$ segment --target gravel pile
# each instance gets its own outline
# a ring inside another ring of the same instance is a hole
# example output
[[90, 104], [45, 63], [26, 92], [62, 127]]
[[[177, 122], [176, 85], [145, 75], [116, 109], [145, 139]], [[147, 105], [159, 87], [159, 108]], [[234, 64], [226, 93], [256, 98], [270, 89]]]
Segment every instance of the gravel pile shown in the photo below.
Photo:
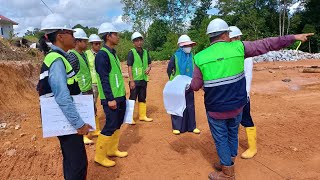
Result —
[[259, 62], [266, 62], [283, 61], [293, 61], [309, 59], [320, 59], [320, 53], [315, 53], [315, 54], [303, 52], [302, 51], [290, 50], [282, 50], [280, 51], [271, 51], [266, 54], [259, 56], [253, 57], [254, 62], [258, 63]]

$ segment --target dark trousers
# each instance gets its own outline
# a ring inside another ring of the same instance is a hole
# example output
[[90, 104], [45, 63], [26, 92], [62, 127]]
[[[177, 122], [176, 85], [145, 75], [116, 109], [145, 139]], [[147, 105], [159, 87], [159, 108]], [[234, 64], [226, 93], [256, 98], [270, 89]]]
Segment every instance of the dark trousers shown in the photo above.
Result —
[[242, 126], [247, 127], [254, 127], [254, 125], [250, 112], [250, 98], [245, 106], [244, 105], [243, 111], [242, 118], [241, 122], [240, 122]]
[[111, 109], [110, 109], [108, 105], [103, 105], [103, 107], [105, 114], [106, 118], [106, 122], [104, 127], [100, 133], [106, 136], [112, 136], [112, 135], [117, 129], [121, 129], [120, 128], [123, 123], [124, 118], [126, 110], [126, 102], [125, 100], [123, 101], [117, 102], [117, 108], [113, 110]]
[[188, 132], [192, 132], [196, 127], [195, 113], [194, 96], [194, 92], [192, 91], [188, 91], [190, 92], [186, 92], [186, 109], [184, 110], [183, 117], [178, 116], [174, 115], [171, 115], [172, 124], [172, 128], [175, 130], [179, 130], [182, 133], [188, 131]]
[[65, 180], [84, 180], [86, 179], [87, 171], [87, 167], [88, 163], [87, 158], [85, 146], [83, 142], [83, 137], [82, 135], [72, 134], [73, 135], [58, 136], [58, 138], [60, 142], [61, 149], [63, 156], [63, 168], [64, 176]]
[[145, 103], [146, 101], [147, 85], [143, 85], [141, 86], [137, 86], [133, 89], [131, 90], [130, 88], [130, 95], [129, 99], [132, 100], [136, 100], [138, 96], [138, 102], [143, 102]]

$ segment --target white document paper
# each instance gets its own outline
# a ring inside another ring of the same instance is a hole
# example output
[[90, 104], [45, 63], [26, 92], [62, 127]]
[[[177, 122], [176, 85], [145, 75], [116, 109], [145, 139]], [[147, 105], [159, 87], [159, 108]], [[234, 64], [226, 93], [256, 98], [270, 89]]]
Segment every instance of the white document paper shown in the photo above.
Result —
[[124, 123], [131, 124], [132, 124], [134, 109], [135, 101], [133, 100], [126, 100], [126, 110], [124, 119]]
[[[76, 134], [77, 131], [66, 118], [59, 106], [56, 102], [54, 97], [40, 97], [41, 114], [43, 134], [43, 138], [49, 137], [60, 136], [72, 134]], [[90, 125], [95, 129], [96, 128], [95, 121], [95, 116], [93, 102], [93, 95], [76, 95], [72, 97], [77, 110], [81, 117], [84, 122]]]
[[172, 81], [168, 81], [165, 86], [163, 91], [164, 105], [166, 110], [168, 114], [176, 115], [182, 117], [183, 117], [183, 113], [186, 107], [185, 93], [186, 89], [190, 86], [192, 78], [189, 77], [184, 75], [177, 75]]
[[252, 78], [253, 64], [253, 59], [251, 56], [250, 58], [246, 58], [244, 62], [244, 67], [246, 82], [246, 86], [247, 96], [250, 97], [250, 93], [251, 85]]

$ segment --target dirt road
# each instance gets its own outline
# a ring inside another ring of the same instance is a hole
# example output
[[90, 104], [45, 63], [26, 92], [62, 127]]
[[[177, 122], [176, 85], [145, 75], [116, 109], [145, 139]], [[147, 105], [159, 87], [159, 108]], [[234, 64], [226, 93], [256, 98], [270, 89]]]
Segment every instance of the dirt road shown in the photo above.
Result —
[[[251, 98], [253, 119], [257, 127], [258, 139], [258, 153], [253, 159], [245, 160], [238, 157], [236, 161], [236, 176], [238, 180], [274, 179], [320, 179], [320, 124], [319, 120], [320, 92], [320, 73], [309, 74], [300, 72], [303, 66], [320, 65], [320, 61], [308, 60], [307, 61], [267, 63], [255, 64], [253, 75], [252, 90]], [[167, 80], [166, 69], [166, 62], [155, 62], [152, 70], [150, 82], [148, 86], [148, 114], [155, 119], [153, 123], [138, 122], [136, 126], [123, 125], [120, 149], [129, 151], [129, 157], [122, 159], [115, 159], [117, 164], [114, 168], [105, 168], [93, 163], [95, 146], [87, 146], [87, 152], [89, 161], [88, 174], [88, 179], [101, 179], [105, 180], [122, 179], [142, 180], [146, 179], [172, 179], [181, 180], [206, 179], [209, 172], [213, 171], [212, 164], [218, 159], [206, 119], [203, 101], [203, 92], [196, 92], [196, 115], [198, 128], [202, 131], [200, 135], [187, 133], [176, 136], [171, 133], [171, 125], [170, 116], [164, 111], [162, 96], [162, 90]], [[5, 64], [0, 64], [0, 123], [7, 123], [6, 128], [0, 129], [0, 179], [44, 179], [63, 179], [62, 168], [62, 158], [57, 138], [43, 139], [40, 125], [38, 97], [34, 88], [35, 79], [37, 75], [37, 69], [29, 65]], [[240, 143], [239, 154], [245, 150], [247, 145], [244, 130], [241, 126], [239, 133]], [[102, 125], [104, 122], [103, 112], [99, 106], [99, 115]]]

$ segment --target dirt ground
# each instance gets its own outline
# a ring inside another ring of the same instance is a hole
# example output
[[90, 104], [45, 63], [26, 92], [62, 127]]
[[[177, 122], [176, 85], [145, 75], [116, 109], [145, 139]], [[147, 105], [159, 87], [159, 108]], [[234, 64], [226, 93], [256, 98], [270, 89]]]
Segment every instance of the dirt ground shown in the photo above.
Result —
[[[253, 119], [257, 127], [258, 154], [252, 159], [243, 161], [239, 156], [236, 160], [236, 179], [241, 180], [313, 179], [320, 179], [320, 125], [319, 120], [320, 92], [320, 73], [301, 73], [302, 67], [314, 65], [320, 66], [320, 61], [312, 60], [293, 62], [260, 63], [254, 65], [251, 99]], [[166, 69], [167, 62], [155, 62], [148, 87], [148, 115], [155, 120], [151, 123], [138, 122], [136, 126], [123, 125], [120, 146], [120, 150], [127, 150], [129, 154], [128, 158], [119, 159], [115, 158], [117, 165], [111, 168], [105, 168], [94, 163], [95, 145], [87, 146], [87, 151], [89, 163], [88, 172], [88, 179], [101, 179], [105, 180], [120, 179], [145, 180], [154, 179], [173, 180], [198, 179], [207, 179], [207, 175], [213, 170], [212, 165], [218, 159], [208, 125], [203, 104], [203, 92], [197, 92], [195, 95], [197, 127], [202, 131], [200, 135], [189, 133], [174, 136], [172, 133], [170, 116], [165, 112], [162, 97], [162, 90], [167, 80]], [[0, 63], [0, 123], [7, 123], [6, 128], [0, 129], [0, 179], [6, 180], [35, 179], [45, 180], [54, 179], [63, 179], [62, 166], [62, 156], [57, 138], [42, 138], [38, 98], [35, 88], [36, 80], [38, 76], [38, 69], [30, 64], [12, 63]], [[247, 146], [244, 128], [240, 126], [239, 135], [240, 142], [239, 154], [243, 153]], [[99, 116], [101, 124], [104, 125], [104, 114], [99, 105]], [[287, 78], [289, 82], [283, 82]]]

